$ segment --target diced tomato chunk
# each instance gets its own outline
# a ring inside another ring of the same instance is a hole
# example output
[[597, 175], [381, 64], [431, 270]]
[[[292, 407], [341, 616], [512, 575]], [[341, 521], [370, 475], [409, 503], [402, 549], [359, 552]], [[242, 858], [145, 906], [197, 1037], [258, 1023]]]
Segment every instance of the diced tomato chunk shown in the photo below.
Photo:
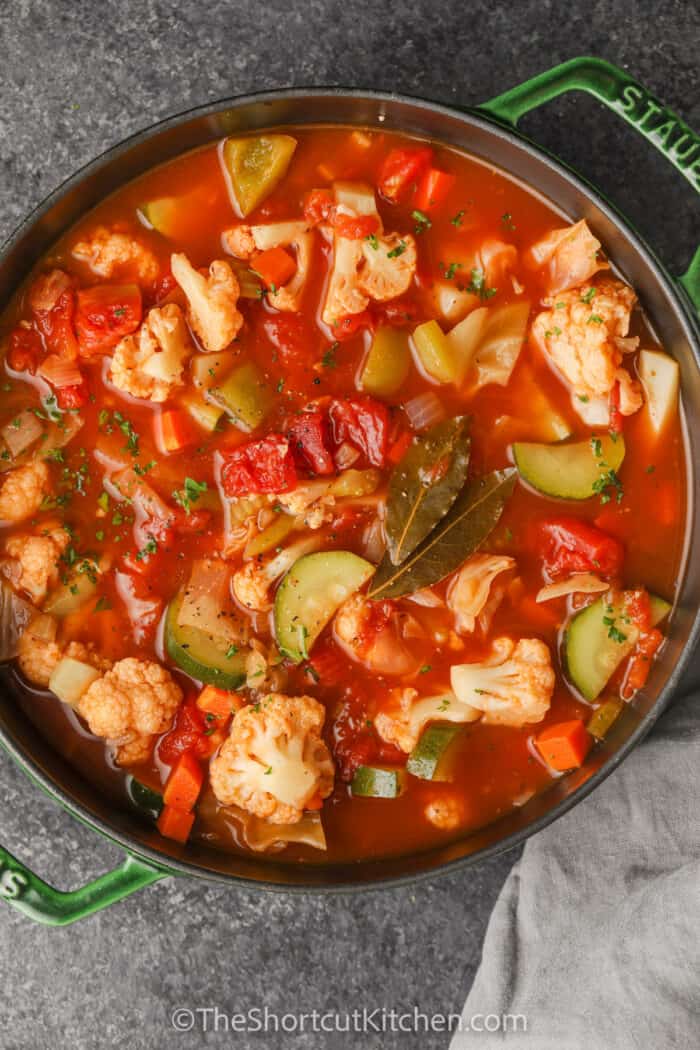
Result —
[[334, 198], [330, 191], [323, 189], [314, 189], [306, 196], [303, 207], [304, 217], [308, 223], [315, 225], [328, 220], [332, 213], [334, 205]]
[[336, 447], [348, 442], [360, 451], [372, 466], [382, 467], [386, 459], [389, 427], [389, 414], [386, 406], [380, 402], [368, 397], [364, 398], [332, 401], [329, 410], [332, 437]]
[[368, 309], [359, 313], [345, 316], [338, 319], [333, 325], [333, 334], [336, 340], [340, 342], [344, 341], [352, 337], [362, 328], [373, 328], [374, 324], [374, 318], [372, 313]]
[[384, 197], [393, 202], [399, 201], [409, 188], [412, 183], [418, 179], [432, 162], [433, 152], [428, 146], [416, 149], [396, 148], [391, 150], [385, 159], [380, 169], [378, 181], [378, 189]]
[[456, 180], [455, 175], [431, 167], [423, 176], [419, 182], [413, 202], [416, 209], [425, 212], [429, 211], [434, 207], [439, 205], [445, 200]]
[[82, 383], [71, 386], [62, 387], [56, 389], [56, 396], [58, 407], [63, 410], [71, 410], [78, 409], [85, 406], [88, 402], [90, 398], [90, 389], [87, 380], [83, 379]]
[[297, 484], [297, 474], [293, 454], [288, 440], [284, 435], [272, 433], [257, 441], [252, 441], [226, 454], [222, 472], [222, 480], [225, 493], [230, 498], [255, 494], [290, 492]]
[[73, 326], [75, 309], [75, 295], [72, 278], [60, 270], [54, 270], [46, 274], [40, 275], [30, 289], [28, 299], [38, 328], [44, 339], [47, 351], [74, 360], [78, 354], [78, 344]]
[[75, 318], [75, 327], [78, 337], [80, 354], [86, 357], [107, 353], [124, 337], [137, 329], [142, 319], [142, 306], [141, 291], [135, 283], [125, 285], [99, 285], [78, 291]]
[[332, 223], [338, 236], [353, 240], [363, 239], [377, 232], [380, 227], [379, 217], [372, 215], [351, 216], [347, 215], [336, 215]]
[[205, 713], [198, 708], [191, 698], [187, 698], [177, 710], [174, 727], [160, 740], [158, 747], [158, 755], [165, 764], [172, 765], [177, 761], [178, 757], [186, 752], [191, 752], [198, 757], [204, 757], [207, 753], [208, 748], [207, 737], [207, 723]]
[[334, 474], [335, 466], [330, 447], [331, 443], [329, 425], [325, 414], [316, 409], [312, 411], [305, 411], [293, 419], [288, 430], [293, 452], [302, 466], [318, 475]]
[[419, 310], [418, 304], [411, 300], [398, 299], [372, 305], [372, 311], [376, 318], [378, 323], [394, 327], [404, 327], [412, 325], [417, 321]]
[[44, 353], [40, 336], [35, 329], [20, 326], [12, 330], [9, 339], [7, 358], [10, 368], [18, 372], [28, 372], [33, 375], [36, 373], [38, 365]]
[[578, 572], [593, 572], [608, 578], [620, 576], [624, 560], [624, 546], [619, 540], [586, 522], [575, 518], [563, 517], [542, 522], [539, 527], [539, 550], [549, 577], [555, 578]]

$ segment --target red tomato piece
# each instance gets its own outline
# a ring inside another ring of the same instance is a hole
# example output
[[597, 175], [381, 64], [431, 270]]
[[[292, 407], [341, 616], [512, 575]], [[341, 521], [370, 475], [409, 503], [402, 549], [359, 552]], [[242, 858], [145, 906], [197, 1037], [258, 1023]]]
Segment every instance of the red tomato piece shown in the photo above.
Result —
[[169, 765], [173, 765], [181, 755], [188, 752], [196, 756], [206, 756], [208, 749], [208, 740], [206, 735], [208, 727], [205, 713], [199, 709], [193, 699], [188, 697], [180, 706], [177, 711], [174, 726], [161, 740], [158, 746], [158, 755], [163, 762]]
[[75, 319], [75, 327], [78, 337], [80, 355], [88, 357], [109, 352], [123, 337], [137, 330], [142, 318], [142, 302], [140, 288], [134, 284], [125, 285], [99, 285], [78, 291]]
[[333, 335], [337, 341], [344, 341], [354, 336], [361, 328], [366, 327], [372, 328], [374, 325], [374, 320], [372, 315], [368, 309], [359, 313], [340, 318], [333, 324]]
[[332, 223], [338, 236], [353, 240], [365, 239], [378, 231], [380, 227], [380, 222], [377, 216], [371, 215], [352, 216], [346, 215], [336, 215]]
[[79, 409], [87, 404], [90, 398], [90, 389], [87, 380], [83, 379], [81, 383], [56, 389], [56, 396], [58, 407], [63, 410]]
[[10, 333], [7, 360], [10, 368], [18, 372], [28, 372], [33, 375], [35, 374], [39, 363], [44, 353], [40, 335], [32, 328], [17, 327]]
[[226, 454], [222, 472], [222, 480], [225, 493], [229, 498], [254, 494], [275, 493], [282, 493], [290, 491], [297, 485], [297, 474], [292, 451], [288, 439], [281, 434], [272, 433], [257, 441], [250, 442]]
[[442, 203], [449, 193], [457, 178], [453, 175], [435, 168], [430, 168], [423, 176], [419, 182], [413, 202], [416, 209], [425, 212]]
[[410, 300], [397, 299], [383, 303], [373, 305], [372, 309], [378, 323], [396, 327], [412, 326], [417, 320], [419, 311], [418, 304]]
[[577, 572], [594, 572], [606, 577], [620, 576], [624, 560], [624, 546], [620, 541], [586, 522], [575, 518], [562, 517], [540, 523], [540, 551], [547, 573], [554, 578]]
[[328, 221], [333, 212], [334, 202], [334, 198], [330, 191], [323, 189], [314, 189], [306, 196], [303, 207], [304, 217], [310, 224], [316, 225], [324, 221]]
[[330, 404], [329, 417], [333, 440], [336, 447], [348, 442], [364, 455], [365, 459], [373, 466], [382, 467], [386, 459], [389, 427], [389, 414], [386, 405], [368, 397], [349, 400], [335, 400]]
[[334, 473], [335, 467], [330, 448], [330, 433], [328, 421], [320, 410], [305, 411], [291, 421], [288, 431], [294, 453], [301, 465], [316, 474], [325, 475]]
[[263, 315], [262, 326], [265, 335], [269, 341], [279, 352], [279, 357], [284, 365], [290, 365], [310, 362], [314, 358], [316, 339], [307, 321], [299, 314], [290, 314]]
[[428, 146], [416, 149], [395, 148], [391, 150], [383, 162], [379, 172], [378, 185], [379, 190], [384, 197], [393, 202], [400, 200], [411, 184], [417, 180], [432, 162], [433, 152]]

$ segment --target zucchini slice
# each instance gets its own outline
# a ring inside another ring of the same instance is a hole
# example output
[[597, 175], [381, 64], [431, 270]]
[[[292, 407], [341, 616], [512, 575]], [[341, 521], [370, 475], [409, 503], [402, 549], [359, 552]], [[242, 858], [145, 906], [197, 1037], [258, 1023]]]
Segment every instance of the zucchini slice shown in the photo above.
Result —
[[512, 445], [515, 464], [521, 477], [541, 493], [560, 499], [583, 500], [595, 495], [597, 487], [610, 471], [617, 472], [625, 457], [625, 443], [621, 434], [615, 440], [609, 435], [602, 435], [580, 442], [548, 445], [539, 443], [517, 442]]
[[618, 699], [611, 699], [602, 703], [595, 711], [589, 720], [586, 728], [589, 734], [599, 741], [603, 740], [612, 726], [618, 719], [625, 705], [623, 701]]
[[297, 663], [306, 658], [318, 636], [343, 602], [362, 586], [376, 570], [372, 564], [355, 554], [345, 551], [329, 551], [304, 555], [293, 564], [277, 590], [274, 607], [274, 624], [276, 640], [280, 651]]
[[[638, 628], [632, 623], [625, 622], [624, 606], [621, 602], [611, 606], [606, 594], [583, 609], [574, 616], [566, 631], [564, 645], [565, 660], [569, 679], [587, 701], [592, 702], [600, 695], [615, 670], [632, 651], [639, 636]], [[658, 597], [651, 595], [651, 621], [654, 626], [666, 617], [671, 608], [670, 604]]]
[[355, 772], [351, 784], [351, 789], [353, 796], [379, 798], [396, 798], [403, 792], [405, 778], [403, 768], [399, 767], [389, 768], [370, 766], [359, 766]]
[[221, 406], [228, 414], [238, 428], [246, 432], [251, 432], [261, 424], [272, 406], [272, 394], [261, 372], [253, 362], [247, 362], [236, 369], [219, 384], [210, 388], [207, 392], [208, 399]]
[[164, 805], [162, 795], [130, 775], [127, 779], [126, 790], [130, 801], [143, 814], [157, 820]]
[[201, 682], [218, 686], [226, 690], [234, 690], [242, 685], [246, 677], [245, 667], [247, 650], [241, 649], [233, 653], [223, 640], [195, 627], [178, 625], [178, 619], [182, 598], [182, 592], [170, 604], [166, 613], [164, 637], [166, 653], [175, 664], [193, 678]]
[[421, 736], [416, 746], [409, 756], [406, 768], [409, 773], [420, 779], [436, 781], [445, 781], [450, 779], [450, 772], [449, 768], [453, 744], [462, 731], [463, 727], [459, 725], [447, 725], [435, 724], [427, 727]]

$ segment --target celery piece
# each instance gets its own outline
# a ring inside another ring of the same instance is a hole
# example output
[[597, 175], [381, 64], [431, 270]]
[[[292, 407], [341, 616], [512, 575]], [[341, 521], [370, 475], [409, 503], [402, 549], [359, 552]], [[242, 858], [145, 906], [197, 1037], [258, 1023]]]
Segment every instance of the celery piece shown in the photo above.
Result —
[[101, 672], [91, 665], [69, 657], [65, 657], [59, 661], [54, 670], [49, 681], [49, 688], [62, 702], [74, 707], [92, 683], [101, 676]]
[[623, 710], [624, 704], [621, 700], [615, 699], [611, 699], [604, 702], [597, 708], [587, 724], [587, 730], [596, 740], [602, 740], [606, 735]]
[[244, 550], [244, 560], [252, 559], [273, 549], [282, 543], [295, 527], [296, 522], [294, 516], [281, 513], [267, 527], [248, 541]]
[[213, 432], [216, 428], [223, 413], [223, 409], [220, 406], [211, 404], [195, 396], [182, 398], [182, 405], [195, 422], [206, 431]]
[[376, 331], [361, 373], [360, 384], [363, 390], [376, 397], [388, 397], [396, 393], [406, 380], [410, 365], [410, 354], [408, 337], [405, 331], [391, 327], [379, 327]]

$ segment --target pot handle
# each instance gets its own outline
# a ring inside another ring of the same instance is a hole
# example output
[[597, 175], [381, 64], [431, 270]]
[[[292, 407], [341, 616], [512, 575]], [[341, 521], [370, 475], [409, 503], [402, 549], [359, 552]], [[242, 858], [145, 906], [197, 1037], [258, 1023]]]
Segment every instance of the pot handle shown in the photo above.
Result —
[[[595, 57], [583, 56], [565, 62], [536, 76], [476, 108], [507, 126], [515, 127], [521, 117], [530, 111], [568, 91], [579, 90], [588, 92], [630, 124], [665, 156], [700, 194], [700, 138], [666, 106], [625, 72], [607, 61]], [[688, 269], [678, 280], [696, 312], [700, 316], [700, 248], [699, 246]]]
[[0, 897], [34, 921], [53, 926], [64, 926], [95, 913], [140, 889], [170, 875], [167, 871], [150, 864], [128, 853], [118, 867], [80, 888], [69, 891], [60, 891], [43, 881], [0, 845]]

